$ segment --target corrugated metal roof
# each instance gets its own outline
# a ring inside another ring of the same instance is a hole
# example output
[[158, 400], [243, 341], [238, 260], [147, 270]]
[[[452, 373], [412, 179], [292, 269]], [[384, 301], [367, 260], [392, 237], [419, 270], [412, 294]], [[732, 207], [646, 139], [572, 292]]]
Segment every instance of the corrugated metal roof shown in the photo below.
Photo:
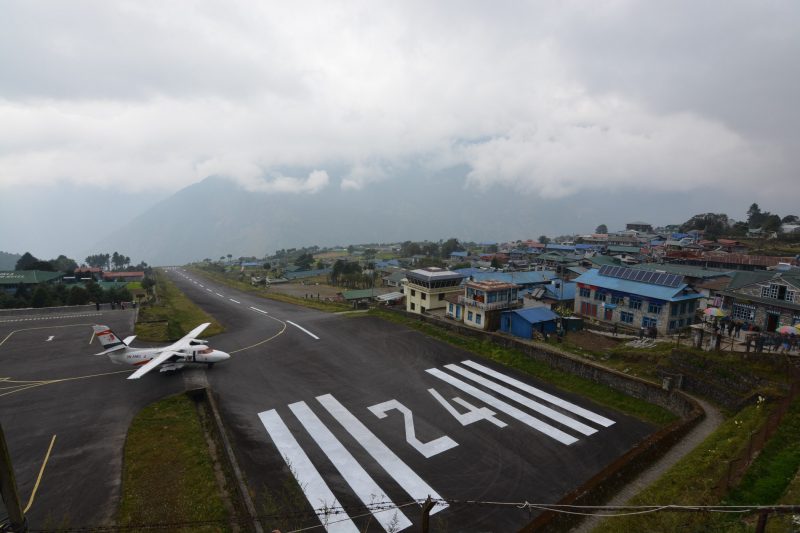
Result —
[[65, 273], [59, 272], [54, 272], [35, 270], [27, 270], [23, 271], [4, 271], [0, 272], [0, 285], [35, 284], [49, 281], [58, 278], [63, 277]]
[[606, 276], [600, 275], [598, 269], [592, 269], [575, 279], [575, 282], [621, 292], [623, 292], [666, 301], [675, 301], [703, 297], [695, 292], [684, 296], [683, 292], [687, 287], [687, 283], [682, 283], [676, 288], [637, 282]]
[[489, 272], [476, 269], [459, 269], [458, 272], [465, 276], [471, 276], [476, 281], [493, 280], [520, 285], [525, 285], [545, 283], [555, 278], [557, 273], [550, 271], [533, 271], [511, 272]]
[[506, 311], [502, 314], [509, 313], [514, 313], [531, 324], [549, 321], [558, 319], [558, 315], [546, 307], [533, 307], [510, 311]]

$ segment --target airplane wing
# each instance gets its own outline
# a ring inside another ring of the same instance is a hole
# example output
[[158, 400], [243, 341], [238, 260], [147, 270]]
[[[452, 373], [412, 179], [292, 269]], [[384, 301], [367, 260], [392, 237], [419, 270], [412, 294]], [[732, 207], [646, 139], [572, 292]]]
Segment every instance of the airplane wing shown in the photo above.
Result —
[[165, 350], [159, 354], [159, 355], [140, 367], [126, 379], [138, 379], [144, 375], [170, 359], [174, 355], [180, 355], [180, 353], [169, 350]]
[[186, 335], [182, 338], [171, 345], [165, 348], [165, 350], [171, 350], [175, 351], [183, 349], [189, 347], [190, 341], [196, 339], [211, 323], [203, 323], [191, 331]]

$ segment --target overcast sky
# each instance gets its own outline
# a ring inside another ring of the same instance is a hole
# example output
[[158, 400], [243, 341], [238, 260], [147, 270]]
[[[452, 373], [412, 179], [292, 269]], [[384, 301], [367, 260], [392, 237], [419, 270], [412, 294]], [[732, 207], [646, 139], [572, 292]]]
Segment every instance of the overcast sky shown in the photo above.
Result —
[[[459, 194], [473, 194], [499, 187], [511, 194], [564, 203], [589, 202], [598, 191], [624, 193], [631, 218], [641, 219], [660, 204], [659, 193], [701, 194], [708, 198], [707, 210], [742, 218], [750, 201], [783, 215], [798, 211], [800, 154], [800, 2], [736, 1], [381, 2], [123, 1], [50, 2], [23, 0], [3, 2], [0, 30], [0, 206], [8, 214], [22, 209], [13, 199], [24, 189], [57, 199], [68, 187], [87, 186], [118, 195], [151, 193], [155, 201], [210, 175], [226, 175], [250, 189], [277, 194], [323, 195], [332, 188], [364, 191], [384, 180], [411, 180], [406, 169], [415, 168], [416, 179], [431, 179], [446, 168], [464, 168], [462, 184], [446, 202], [457, 206]], [[19, 245], [19, 239], [45, 238], [16, 227], [13, 241], [7, 227], [0, 229], [0, 250]], [[675, 206], [678, 222], [692, 215]], [[550, 218], [542, 228], [553, 229], [560, 221]], [[564, 226], [569, 227], [570, 213], [564, 208]], [[611, 204], [609, 218], [623, 207]], [[76, 211], [89, 208], [75, 199]]]

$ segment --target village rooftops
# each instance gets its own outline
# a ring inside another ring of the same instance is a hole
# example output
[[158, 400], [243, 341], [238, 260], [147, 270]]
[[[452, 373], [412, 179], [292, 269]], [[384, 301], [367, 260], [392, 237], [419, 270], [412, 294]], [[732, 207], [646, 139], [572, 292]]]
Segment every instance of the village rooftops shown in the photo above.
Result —
[[485, 280], [481, 281], [468, 281], [465, 286], [489, 292], [519, 288], [519, 286], [515, 284], [497, 280]]

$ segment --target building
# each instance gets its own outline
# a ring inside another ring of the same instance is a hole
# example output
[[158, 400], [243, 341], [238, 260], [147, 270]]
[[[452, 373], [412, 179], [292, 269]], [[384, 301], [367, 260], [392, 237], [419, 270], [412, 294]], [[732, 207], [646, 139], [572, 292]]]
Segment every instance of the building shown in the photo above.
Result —
[[130, 272], [122, 271], [112, 271], [110, 272], [103, 272], [103, 281], [113, 281], [136, 282], [140, 282], [144, 280], [145, 274], [143, 271]]
[[736, 272], [725, 290], [718, 292], [723, 298], [722, 305], [732, 319], [759, 327], [762, 331], [771, 332], [783, 325], [792, 325], [800, 323], [800, 269], [781, 272], [771, 271], [749, 272]]
[[549, 309], [542, 307], [503, 311], [501, 318], [501, 331], [526, 339], [532, 339], [536, 333], [543, 335], [551, 334], [556, 332], [557, 326], [558, 315]]
[[11, 294], [15, 293], [17, 289], [23, 287], [31, 289], [40, 284], [59, 284], [64, 276], [64, 272], [55, 272], [36, 270], [24, 270], [18, 271], [0, 271], [0, 288], [6, 292]]
[[672, 333], [692, 323], [695, 312], [703, 296], [686, 283], [683, 276], [679, 275], [618, 266], [604, 266], [599, 269], [592, 269], [575, 279], [578, 289], [575, 297], [574, 312], [591, 319], [629, 329], [654, 328], [661, 334]]
[[[469, 281], [464, 284], [464, 294], [457, 300], [463, 307], [463, 320], [466, 325], [484, 330], [493, 331], [499, 329], [501, 311], [522, 307], [522, 302], [519, 298], [519, 286], [514, 284], [495, 280], [486, 280], [484, 281]], [[450, 305], [448, 305], [448, 314], [450, 311]]]
[[404, 291], [406, 298], [406, 311], [421, 314], [434, 309], [447, 307], [445, 297], [449, 294], [461, 292], [461, 283], [465, 276], [459, 273], [436, 267], [429, 267], [411, 271], [407, 273]]

